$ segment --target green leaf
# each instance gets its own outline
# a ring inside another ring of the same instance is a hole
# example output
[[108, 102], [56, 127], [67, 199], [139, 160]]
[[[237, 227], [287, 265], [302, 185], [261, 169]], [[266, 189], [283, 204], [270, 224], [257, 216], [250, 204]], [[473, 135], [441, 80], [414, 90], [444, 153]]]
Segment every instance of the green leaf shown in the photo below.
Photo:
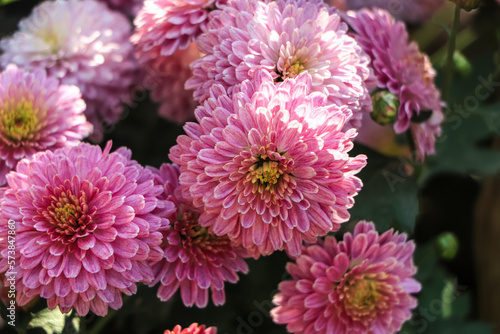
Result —
[[0, 6], [8, 4], [14, 2], [19, 0], [0, 0]]
[[71, 326], [78, 331], [79, 327], [79, 318], [74, 318], [69, 314], [65, 314], [61, 313], [59, 309], [50, 310], [46, 308], [39, 312], [32, 314], [33, 318], [28, 325], [28, 329], [43, 329], [46, 334], [58, 334], [63, 333], [64, 330]]
[[486, 107], [481, 108], [478, 112], [479, 115], [483, 120], [490, 131], [500, 135], [500, 104], [493, 104]]

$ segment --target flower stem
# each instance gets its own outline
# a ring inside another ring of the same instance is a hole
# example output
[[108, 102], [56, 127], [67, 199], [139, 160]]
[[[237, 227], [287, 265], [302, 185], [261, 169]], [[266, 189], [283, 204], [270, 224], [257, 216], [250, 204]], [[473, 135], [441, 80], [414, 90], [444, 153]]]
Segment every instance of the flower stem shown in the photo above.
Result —
[[456, 44], [456, 39], [460, 24], [461, 7], [455, 3], [455, 8], [452, 28], [449, 40], [445, 71], [444, 84], [442, 90], [442, 99], [446, 102], [448, 102], [449, 94], [450, 89], [453, 77], [453, 61]]

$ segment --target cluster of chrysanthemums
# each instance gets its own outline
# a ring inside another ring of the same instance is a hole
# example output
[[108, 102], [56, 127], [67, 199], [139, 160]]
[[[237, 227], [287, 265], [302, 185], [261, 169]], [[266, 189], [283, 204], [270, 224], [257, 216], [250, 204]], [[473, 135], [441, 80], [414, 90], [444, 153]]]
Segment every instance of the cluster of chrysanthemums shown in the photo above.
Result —
[[[16, 222], [16, 284], [18, 305], [25, 305], [38, 296], [47, 300], [48, 308], [85, 315], [90, 311], [102, 316], [122, 306], [122, 296], [136, 293], [138, 283], [158, 287], [158, 298], [168, 301], [178, 290], [186, 306], [206, 307], [210, 298], [216, 306], [225, 303], [224, 283], [238, 281], [238, 274], [249, 271], [244, 258], [266, 256], [283, 249], [297, 262], [287, 266], [293, 280], [281, 283], [271, 315], [276, 323], [285, 324], [292, 333], [395, 333], [410, 316], [420, 285], [412, 278], [416, 271], [412, 261], [413, 243], [391, 231], [379, 235], [371, 223], [362, 222], [340, 242], [328, 235], [349, 220], [349, 211], [363, 183], [356, 175], [366, 164], [366, 156], [348, 156], [358, 132], [362, 132], [361, 119], [367, 117], [393, 124], [395, 133], [411, 132], [418, 159], [433, 153], [442, 118], [440, 95], [433, 82], [435, 74], [426, 56], [408, 38], [405, 26], [382, 9], [342, 12], [319, 0], [145, 0], [143, 6], [136, 1], [99, 2], [92, 0], [44, 1], [18, 26], [20, 30], [0, 43], [0, 187], [0, 274], [8, 271], [8, 221]], [[112, 152], [110, 142], [104, 148], [80, 141], [87, 137], [97, 143], [108, 126], [120, 120], [124, 105], [138, 89], [150, 89], [162, 115], [177, 122], [196, 119], [184, 126], [186, 135], [180, 136], [168, 155], [174, 164], [163, 164], [159, 169], [141, 166], [124, 147]], [[195, 324], [184, 330], [177, 326], [172, 333], [215, 333], [215, 329]], [[126, 16], [135, 15], [135, 31]], [[384, 103], [389, 93], [394, 103]]]

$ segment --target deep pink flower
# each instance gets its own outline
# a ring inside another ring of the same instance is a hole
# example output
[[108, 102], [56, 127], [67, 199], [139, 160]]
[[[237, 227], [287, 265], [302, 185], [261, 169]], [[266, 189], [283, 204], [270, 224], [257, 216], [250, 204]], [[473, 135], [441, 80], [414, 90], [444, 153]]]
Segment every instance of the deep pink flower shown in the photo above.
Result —
[[420, 292], [421, 286], [413, 277], [417, 270], [411, 258], [415, 247], [414, 242], [406, 240], [406, 235], [395, 233], [391, 230], [379, 235], [376, 231], [373, 223], [361, 222], [356, 225], [353, 235], [346, 233], [343, 241], [337, 243], [333, 236], [329, 236], [313, 245], [304, 246], [302, 253], [294, 262], [287, 264], [287, 270], [293, 279], [279, 283], [279, 292], [272, 300], [278, 306], [270, 312], [275, 323], [287, 325], [287, 330], [291, 333], [325, 333], [383, 334], [395, 333], [400, 330], [403, 323], [411, 317], [411, 309], [416, 307], [418, 301], [410, 294]]
[[18, 161], [26, 157], [30, 157], [36, 152], [72, 146], [76, 145], [92, 131], [92, 126], [84, 117], [85, 104], [81, 97], [79, 89], [75, 86], [59, 85], [59, 81], [47, 77], [44, 71], [36, 71], [32, 73], [19, 69], [14, 65], [10, 65], [0, 75], [0, 186], [6, 184], [5, 174], [16, 167]]
[[148, 61], [142, 66], [145, 70], [146, 75], [145, 79], [151, 90], [151, 99], [160, 104], [159, 109], [159, 115], [168, 120], [178, 123], [183, 123], [194, 118], [194, 110], [198, 104], [193, 98], [193, 91], [184, 89], [185, 81], [193, 74], [189, 66], [191, 62], [200, 58], [200, 54], [194, 42], [187, 49], [183, 50], [177, 50], [174, 54]]
[[177, 49], [186, 49], [194, 39], [204, 31], [208, 20], [208, 13], [226, 0], [145, 0], [142, 8], [134, 21], [135, 28], [135, 32], [131, 39], [136, 46], [137, 55], [141, 62], [151, 59], [155, 59], [159, 57], [172, 55]]
[[216, 334], [217, 330], [215, 327], [212, 327], [206, 328], [205, 325], [199, 325], [196, 323], [191, 324], [189, 327], [184, 329], [179, 325], [175, 326], [173, 330], [172, 331], [168, 330], [165, 331], [164, 334]]
[[148, 262], [159, 261], [163, 257], [161, 229], [168, 227], [168, 221], [162, 218], [174, 209], [173, 204], [158, 198], [162, 192], [162, 187], [154, 184], [154, 174], [130, 159], [130, 151], [123, 148], [110, 154], [111, 143], [102, 151], [98, 146], [82, 143], [74, 147], [42, 152], [34, 155], [32, 160], [24, 159], [18, 163], [16, 171], [7, 175], [8, 184], [0, 209], [0, 273], [9, 270], [7, 234], [9, 219], [16, 223], [16, 274], [17, 304], [23, 306], [36, 296], [47, 299], [48, 308], [53, 309], [57, 306], [66, 314], [73, 307], [80, 316], [86, 315], [90, 310], [100, 316], [107, 315], [108, 307], [119, 309], [122, 304], [122, 294], [130, 295], [136, 292], [136, 282], [149, 283], [155, 278]]
[[0, 43], [0, 49], [4, 52], [0, 57], [0, 65], [4, 67], [12, 63], [31, 71], [39, 69], [46, 70], [48, 76], [60, 79], [62, 84], [78, 85], [87, 106], [85, 113], [87, 118], [94, 126], [93, 140], [100, 141], [103, 135], [104, 126], [117, 123], [123, 111], [122, 103], [130, 101], [131, 89], [137, 74], [137, 64], [133, 55], [133, 47], [129, 40], [132, 27], [129, 21], [123, 14], [111, 10], [102, 2], [91, 0], [57, 0], [43, 2], [33, 9], [32, 14], [19, 23], [19, 30], [13, 36], [4, 38]]
[[204, 209], [199, 219], [200, 225], [212, 228], [216, 235], [227, 235], [236, 243], [253, 252], [254, 256], [271, 254], [275, 250], [286, 249], [292, 256], [300, 253], [302, 240], [313, 242], [316, 237], [338, 229], [349, 217], [348, 209], [353, 205], [353, 198], [362, 186], [361, 180], [354, 176], [365, 164], [365, 156], [350, 158], [347, 153], [352, 147], [351, 139], [357, 133], [353, 128], [345, 133], [341, 131], [346, 120], [344, 107], [327, 105], [327, 96], [320, 92], [311, 93], [310, 76], [305, 73], [276, 85], [270, 73], [262, 69], [256, 76], [255, 80], [244, 81], [230, 99], [221, 85], [214, 85], [211, 90], [211, 96], [194, 112], [200, 124], [187, 123], [185, 130], [188, 135], [179, 137], [178, 144], [171, 149], [170, 159], [181, 166], [180, 182], [183, 187], [185, 196], [191, 196], [195, 207]]
[[152, 169], [155, 173], [160, 184], [164, 186], [163, 198], [175, 204], [176, 210], [169, 217], [171, 224], [170, 229], [164, 231], [164, 241], [162, 245], [166, 257], [152, 267], [156, 278], [151, 284], [161, 283], [158, 292], [158, 297], [163, 301], [170, 299], [175, 292], [179, 289], [184, 305], [189, 306], [206, 307], [210, 290], [212, 294], [212, 299], [215, 305], [221, 305], [225, 302], [224, 281], [234, 283], [238, 281], [238, 272], [248, 273], [248, 268], [243, 258], [246, 254], [243, 250], [234, 247], [227, 236], [215, 236], [206, 228], [202, 227], [197, 223], [201, 212], [195, 208], [182, 195], [179, 188], [179, 167], [175, 165], [163, 164], [159, 170]]
[[312, 79], [312, 90], [322, 92], [329, 97], [327, 102], [341, 106], [347, 105], [346, 114], [353, 113], [353, 117], [348, 120], [346, 128], [357, 127], [362, 114], [360, 110], [371, 111], [371, 102], [365, 82], [369, 78], [368, 59], [354, 39], [347, 35], [347, 25], [342, 22], [336, 11], [318, 1], [290, 0], [267, 1], [249, 0], [231, 0], [219, 10], [211, 12], [207, 31], [196, 40], [200, 50], [206, 55], [193, 63], [193, 77], [187, 81], [186, 88], [195, 89], [195, 100], [204, 101], [209, 95], [209, 89], [214, 83], [223, 85], [229, 94], [232, 94], [233, 87], [246, 79], [250, 79], [257, 70], [266, 69], [277, 83], [287, 78], [292, 78], [303, 72], [309, 73]]
[[[427, 56], [420, 52], [416, 42], [408, 42], [408, 34], [404, 23], [397, 21], [386, 11], [379, 9], [372, 10], [361, 10], [357, 12], [350, 11], [346, 17], [348, 22], [354, 30], [356, 39], [370, 57], [377, 85], [381, 89], [386, 89], [399, 98], [400, 105], [394, 127], [395, 133], [401, 133], [410, 129], [413, 135], [416, 146], [417, 159], [423, 160], [425, 155], [434, 153], [435, 136], [439, 136], [441, 132], [440, 125], [444, 119], [439, 91], [434, 84], [435, 72]], [[411, 122], [415, 117], [422, 116], [427, 112], [432, 112], [430, 118], [422, 122]]]

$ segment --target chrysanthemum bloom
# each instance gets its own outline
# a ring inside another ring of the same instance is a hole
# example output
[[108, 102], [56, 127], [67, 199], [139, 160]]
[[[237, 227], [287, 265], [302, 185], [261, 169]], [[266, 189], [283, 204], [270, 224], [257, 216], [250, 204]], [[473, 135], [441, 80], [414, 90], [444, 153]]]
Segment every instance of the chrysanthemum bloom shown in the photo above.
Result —
[[358, 10], [364, 8], [372, 8], [376, 7], [387, 10], [392, 15], [397, 18], [408, 22], [417, 23], [424, 21], [431, 17], [445, 2], [445, 0], [421, 0], [417, 1], [413, 0], [330, 0], [329, 2], [333, 5], [344, 4], [345, 9]]
[[137, 64], [133, 56], [133, 47], [129, 40], [132, 28], [130, 22], [123, 14], [108, 9], [106, 4], [92, 0], [58, 0], [43, 2], [35, 8], [30, 16], [19, 23], [19, 30], [12, 37], [4, 38], [0, 43], [3, 54], [0, 58], [1, 67], [13, 63], [28, 70], [45, 69], [49, 76], [60, 79], [62, 84], [70, 84], [78, 86], [87, 105], [85, 114], [94, 127], [93, 140], [101, 140], [104, 124], [113, 124], [117, 122], [123, 111], [121, 103], [129, 100], [132, 85], [137, 75]]
[[216, 334], [217, 330], [215, 327], [212, 327], [206, 328], [205, 325], [199, 325], [196, 323], [191, 324], [189, 327], [184, 329], [179, 325], [175, 326], [173, 330], [172, 331], [168, 330], [165, 331], [164, 334]]
[[57, 80], [46, 76], [45, 72], [39, 70], [32, 73], [19, 69], [14, 65], [9, 65], [0, 75], [0, 187], [6, 183], [5, 175], [16, 166], [18, 161], [26, 157], [30, 157], [36, 152], [64, 147], [75, 146], [92, 131], [92, 125], [86, 121], [84, 114], [85, 104], [81, 97], [79, 89], [75, 86], [67, 85], [60, 85]]
[[362, 186], [361, 180], [354, 176], [365, 164], [365, 156], [349, 157], [348, 152], [352, 147], [351, 139], [357, 132], [353, 129], [342, 132], [345, 121], [345, 108], [327, 104], [327, 96], [320, 92], [311, 93], [310, 75], [304, 73], [293, 79], [287, 79], [277, 86], [269, 72], [262, 70], [251, 80], [244, 81], [231, 99], [221, 85], [214, 85], [211, 90], [211, 97], [194, 112], [200, 124], [186, 123], [185, 130], [188, 135], [177, 138], [178, 145], [171, 149], [170, 159], [181, 166], [180, 182], [188, 196], [192, 196], [195, 207], [204, 209], [199, 219], [200, 225], [212, 228], [216, 235], [227, 235], [237, 244], [252, 252], [254, 256], [271, 254], [275, 250], [286, 249], [292, 256], [300, 253], [302, 241], [313, 242], [316, 237], [338, 229], [349, 217], [348, 209], [353, 205], [353, 198]]
[[24, 159], [19, 162], [16, 170], [7, 175], [8, 185], [0, 210], [0, 272], [5, 272], [8, 268], [7, 228], [9, 219], [16, 223], [16, 277], [17, 303], [22, 306], [37, 296], [47, 299], [48, 308], [53, 309], [57, 306], [66, 314], [73, 307], [80, 316], [86, 315], [90, 310], [100, 316], [107, 315], [108, 307], [119, 309], [122, 304], [122, 294], [130, 295], [136, 292], [136, 282], [149, 283], [155, 278], [148, 262], [161, 260], [163, 256], [161, 229], [166, 228], [168, 223], [164, 216], [174, 209], [173, 204], [158, 198], [162, 192], [162, 187], [154, 183], [153, 173], [130, 159], [130, 151], [122, 148], [110, 154], [111, 142], [103, 151], [98, 146], [82, 143], [74, 147], [36, 153], [31, 160]]
[[179, 188], [179, 167], [175, 165], [163, 164], [159, 170], [152, 169], [157, 176], [158, 182], [164, 186], [164, 198], [175, 204], [177, 210], [168, 217], [171, 222], [170, 229], [163, 232], [164, 236], [162, 247], [164, 248], [165, 258], [153, 266], [155, 280], [151, 284], [161, 283], [158, 292], [158, 297], [163, 301], [169, 300], [178, 289], [184, 304], [189, 307], [195, 305], [201, 308], [207, 306], [210, 290], [215, 305], [221, 305], [225, 302], [224, 281], [234, 283], [238, 281], [238, 272], [248, 273], [248, 268], [242, 256], [247, 255], [244, 251], [233, 246], [227, 236], [215, 236], [206, 228], [200, 226], [198, 222], [200, 211], [194, 208], [182, 195]]
[[193, 98], [193, 91], [184, 89], [185, 82], [192, 74], [189, 64], [201, 56], [194, 42], [186, 50], [178, 50], [171, 56], [160, 57], [154, 60], [149, 61], [143, 65], [144, 70], [146, 76], [145, 79], [151, 91], [151, 99], [160, 104], [159, 109], [159, 115], [168, 120], [178, 123], [183, 123], [194, 118], [194, 110], [198, 104]]
[[[399, 98], [400, 103], [394, 128], [396, 133], [402, 133], [410, 129], [415, 142], [417, 159], [423, 160], [425, 155], [434, 153], [435, 136], [441, 135], [441, 124], [444, 118], [442, 111], [442, 104], [439, 91], [434, 84], [435, 72], [427, 56], [420, 52], [416, 42], [408, 43], [408, 34], [404, 24], [395, 20], [387, 11], [379, 9], [363, 10], [356, 12], [348, 12], [347, 20], [355, 32], [356, 39], [371, 58], [371, 64], [379, 89], [386, 89]], [[426, 114], [430, 113], [430, 118], [425, 119]], [[419, 122], [418, 118], [423, 118]]]
[[135, 28], [135, 32], [131, 39], [136, 44], [137, 56], [142, 61], [159, 57], [172, 55], [177, 49], [186, 49], [206, 28], [209, 12], [226, 1], [224, 0], [145, 0], [142, 8], [134, 21]]
[[302, 254], [295, 262], [287, 264], [287, 270], [293, 279], [279, 283], [279, 293], [274, 296], [273, 303], [278, 306], [270, 311], [274, 322], [287, 325], [287, 330], [291, 333], [327, 333], [384, 334], [395, 333], [400, 330], [403, 323], [411, 317], [411, 309], [416, 307], [418, 301], [410, 294], [420, 292], [421, 286], [413, 277], [417, 270], [412, 261], [412, 255], [415, 247], [413, 241], [407, 241], [406, 235], [395, 233], [391, 230], [379, 235], [376, 231], [373, 223], [361, 222], [356, 225], [353, 235], [346, 233], [342, 242], [337, 242], [333, 236], [329, 236], [313, 245], [304, 246]]
[[369, 60], [354, 39], [347, 35], [347, 25], [342, 22], [336, 11], [318, 1], [290, 0], [282, 0], [266, 2], [255, 0], [231, 0], [222, 9], [211, 12], [207, 31], [196, 40], [200, 50], [206, 55], [193, 63], [193, 77], [187, 81], [186, 88], [195, 89], [195, 100], [202, 101], [209, 97], [209, 87], [216, 83], [224, 86], [230, 95], [234, 86], [251, 77], [259, 69], [265, 69], [272, 75], [275, 82], [280, 82], [287, 78], [293, 78], [303, 72], [309, 73], [312, 78], [313, 90], [322, 92], [327, 95], [329, 103], [348, 106], [345, 113], [354, 115], [347, 122], [347, 128], [358, 126], [362, 114], [360, 110], [371, 111], [371, 101], [365, 83], [370, 74], [368, 66]]

